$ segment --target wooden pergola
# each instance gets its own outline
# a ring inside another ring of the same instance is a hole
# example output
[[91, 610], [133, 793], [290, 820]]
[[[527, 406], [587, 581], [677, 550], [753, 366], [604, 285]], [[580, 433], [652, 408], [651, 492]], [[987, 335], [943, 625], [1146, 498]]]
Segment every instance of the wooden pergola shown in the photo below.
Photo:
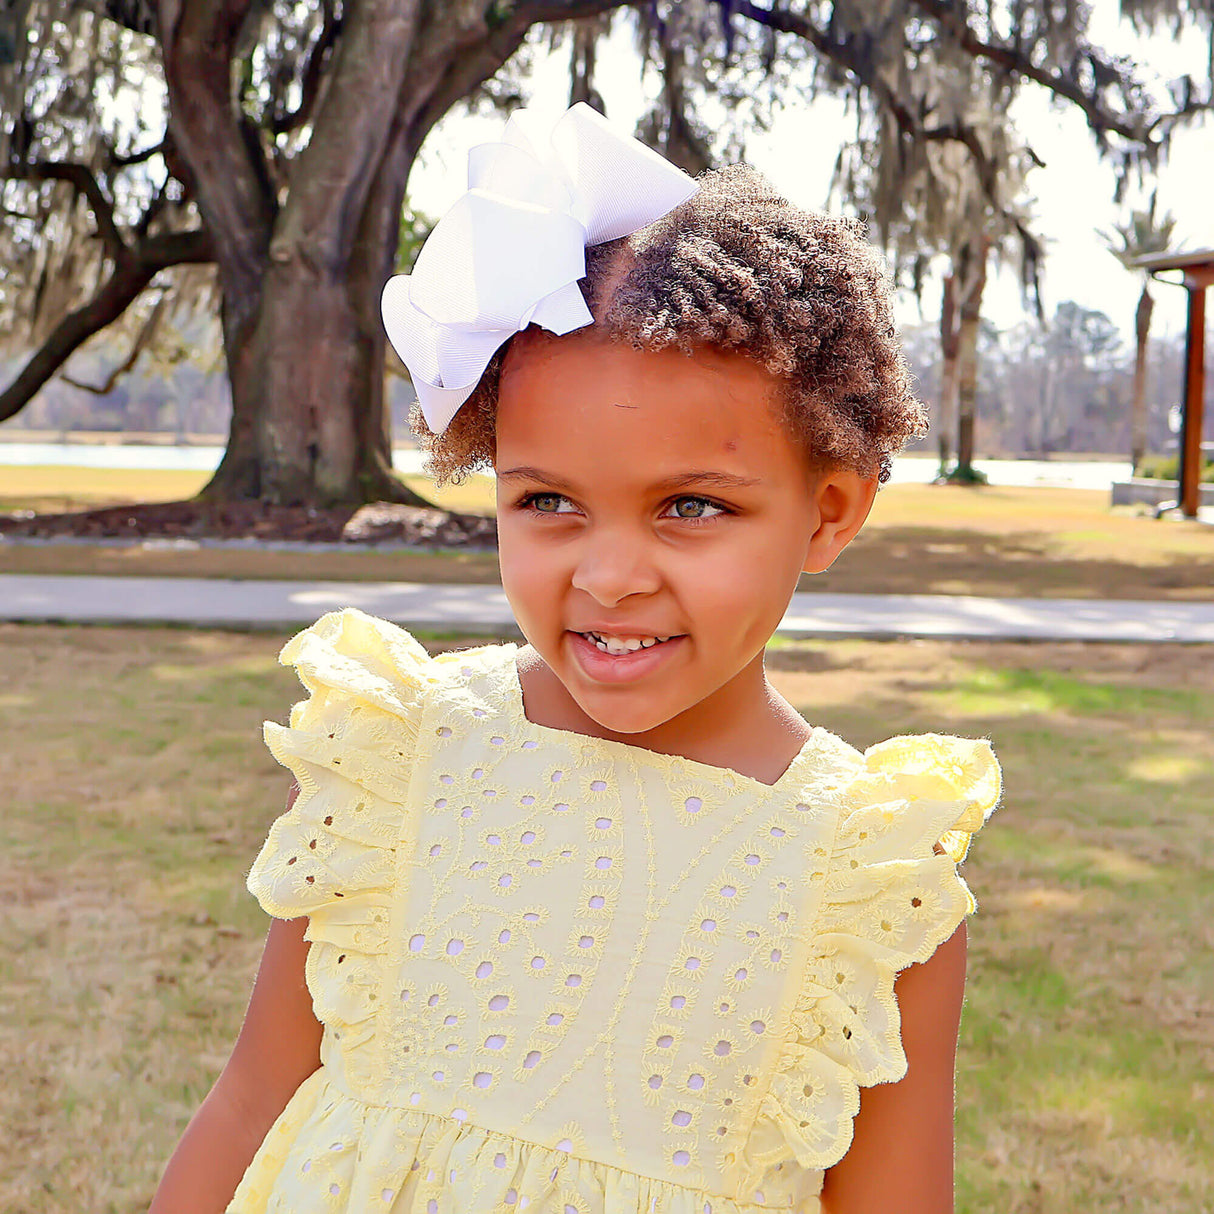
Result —
[[1184, 388], [1180, 437], [1179, 482], [1178, 499], [1182, 515], [1196, 519], [1200, 500], [1200, 482], [1205, 382], [1205, 290], [1214, 284], [1214, 248], [1188, 253], [1153, 254], [1135, 259], [1131, 264], [1146, 271], [1153, 276], [1166, 271], [1181, 271], [1188, 295]]

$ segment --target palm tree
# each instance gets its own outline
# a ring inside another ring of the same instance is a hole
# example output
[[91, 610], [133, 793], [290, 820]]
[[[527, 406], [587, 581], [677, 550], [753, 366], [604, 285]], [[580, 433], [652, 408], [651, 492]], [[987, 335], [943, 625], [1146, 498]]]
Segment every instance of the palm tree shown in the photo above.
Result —
[[1137, 259], [1147, 255], [1166, 251], [1170, 246], [1176, 219], [1169, 211], [1156, 218], [1156, 193], [1152, 192], [1148, 209], [1131, 211], [1128, 221], [1114, 226], [1113, 232], [1099, 232], [1111, 252], [1127, 267], [1140, 275], [1142, 287], [1135, 315], [1136, 352], [1131, 411], [1131, 459], [1136, 475], [1145, 455], [1147, 429], [1147, 407], [1146, 403], [1148, 343], [1154, 300], [1149, 290], [1151, 279], [1149, 272], [1134, 264]]

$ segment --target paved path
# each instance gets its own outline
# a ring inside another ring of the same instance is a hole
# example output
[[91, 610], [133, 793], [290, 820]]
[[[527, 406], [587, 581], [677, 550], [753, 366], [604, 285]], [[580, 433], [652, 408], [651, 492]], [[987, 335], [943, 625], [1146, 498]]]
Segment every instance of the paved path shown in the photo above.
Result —
[[[172, 623], [249, 628], [288, 628], [309, 623], [325, 611], [350, 605], [418, 629], [467, 633], [516, 631], [504, 594], [498, 586], [272, 581], [166, 578], [0, 575], [0, 620], [108, 623]], [[794, 637], [916, 637], [1027, 640], [1214, 642], [1214, 601], [1197, 603], [1038, 599], [996, 599], [965, 596], [894, 596], [809, 593], [795, 595], [779, 633]]]

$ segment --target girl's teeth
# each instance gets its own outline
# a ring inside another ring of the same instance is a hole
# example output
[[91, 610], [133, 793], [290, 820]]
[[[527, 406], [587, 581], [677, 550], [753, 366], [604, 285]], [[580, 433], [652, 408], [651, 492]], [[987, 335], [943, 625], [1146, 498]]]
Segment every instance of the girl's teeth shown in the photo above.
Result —
[[650, 647], [657, 643], [669, 640], [669, 637], [648, 637], [640, 638], [634, 637], [625, 639], [593, 633], [584, 634], [600, 651], [614, 655], [622, 655], [644, 648]]

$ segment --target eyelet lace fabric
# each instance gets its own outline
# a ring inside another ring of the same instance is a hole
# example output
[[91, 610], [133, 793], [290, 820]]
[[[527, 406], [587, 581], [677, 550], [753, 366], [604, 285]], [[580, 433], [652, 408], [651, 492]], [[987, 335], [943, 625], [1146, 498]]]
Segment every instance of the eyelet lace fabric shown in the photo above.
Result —
[[431, 657], [403, 630], [350, 609], [325, 616], [283, 649], [311, 696], [292, 711], [289, 727], [266, 724], [267, 746], [301, 786], [294, 807], [275, 822], [249, 876], [249, 887], [271, 916], [309, 917], [307, 979], [323, 1034], [320, 1069], [299, 1088], [253, 1160], [229, 1208], [232, 1212], [387, 1211], [412, 1214], [531, 1210], [532, 1214], [746, 1214], [814, 1202], [826, 1170], [847, 1152], [861, 1086], [900, 1079], [906, 1068], [892, 983], [899, 969], [928, 958], [975, 905], [955, 866], [999, 798], [999, 770], [987, 743], [933, 735], [893, 739], [862, 753], [818, 729], [774, 786], [720, 768], [532, 724], [524, 716], [512, 645]]

